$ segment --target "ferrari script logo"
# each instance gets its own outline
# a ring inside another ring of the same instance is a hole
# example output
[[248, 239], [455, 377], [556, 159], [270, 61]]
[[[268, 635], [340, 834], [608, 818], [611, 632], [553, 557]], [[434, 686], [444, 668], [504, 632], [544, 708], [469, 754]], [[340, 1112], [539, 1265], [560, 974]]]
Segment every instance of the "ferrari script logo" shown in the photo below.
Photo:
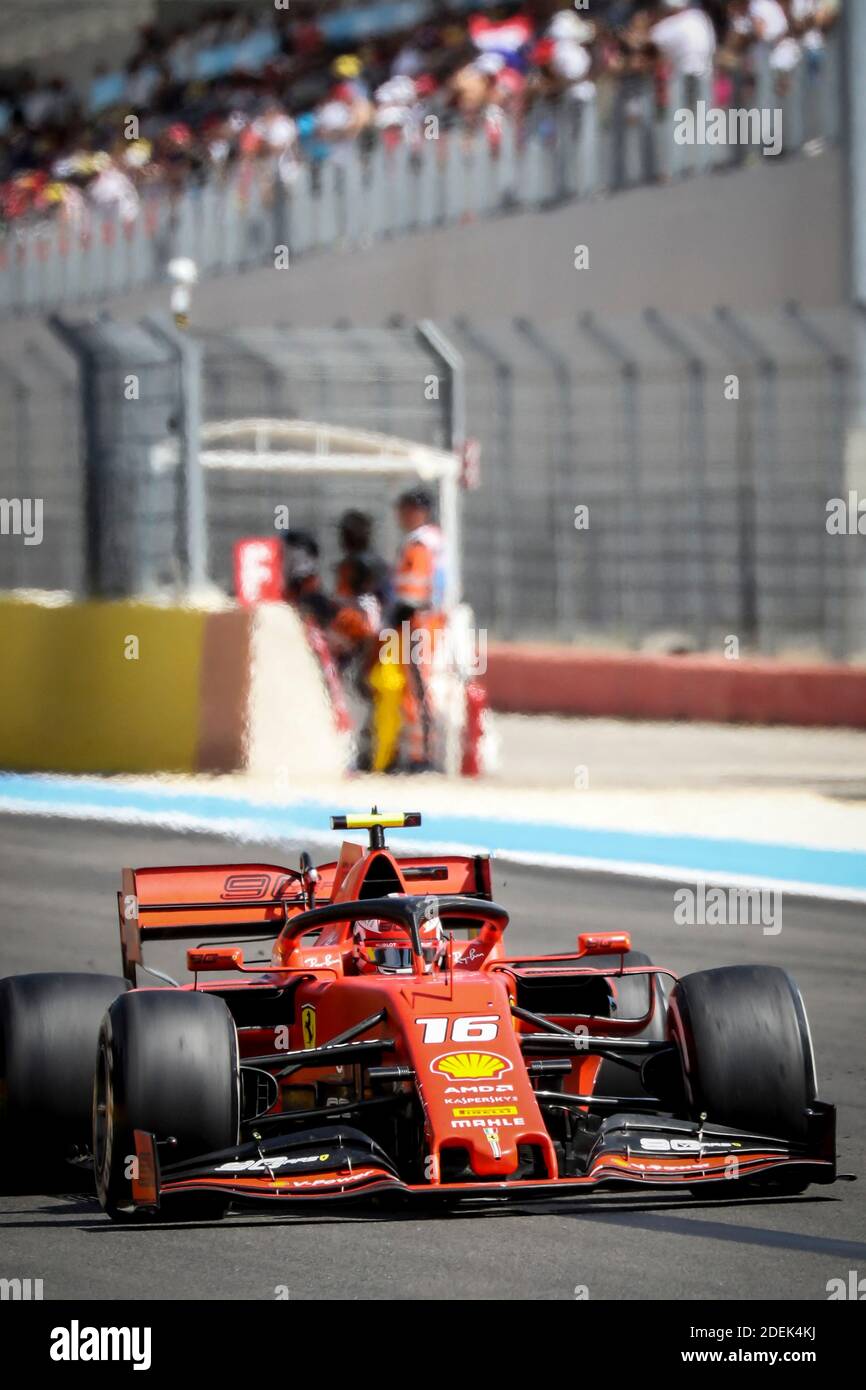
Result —
[[513, 1068], [511, 1062], [497, 1054], [486, 1052], [457, 1052], [440, 1055], [431, 1063], [431, 1071], [453, 1078], [466, 1079], [487, 1079], [496, 1078]]
[[301, 1018], [303, 1042], [304, 1049], [312, 1049], [316, 1047], [317, 1034], [316, 1009], [314, 1005], [303, 1005], [301, 1013]]

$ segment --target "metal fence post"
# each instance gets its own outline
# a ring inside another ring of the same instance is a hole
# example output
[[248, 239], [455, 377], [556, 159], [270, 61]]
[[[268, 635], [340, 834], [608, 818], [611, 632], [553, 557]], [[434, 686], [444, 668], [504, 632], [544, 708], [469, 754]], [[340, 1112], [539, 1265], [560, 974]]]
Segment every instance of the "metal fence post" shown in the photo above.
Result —
[[684, 173], [687, 163], [686, 148], [675, 141], [676, 112], [684, 106], [687, 86], [686, 80], [680, 73], [674, 73], [668, 78], [667, 89], [667, 106], [661, 113], [656, 125], [656, 141], [658, 166], [663, 175], [675, 181]]
[[[574, 408], [570, 359], [545, 339], [534, 324], [526, 318], [517, 318], [514, 327], [535, 350], [553, 373], [559, 401], [559, 427], [555, 434], [552, 501], [555, 514], [553, 518], [551, 529], [555, 571], [555, 620], [558, 634], [569, 641], [574, 639], [577, 616], [576, 598], [577, 578], [573, 517], [575, 483], [577, 479], [577, 462], [574, 432]], [[570, 517], [573, 524], [566, 526], [566, 519]]]
[[760, 388], [756, 411], [759, 421], [753, 487], [756, 541], [770, 539], [769, 561], [760, 554], [756, 543], [755, 564], [755, 621], [758, 644], [764, 650], [774, 653], [778, 644], [777, 618], [779, 612], [775, 555], [772, 548], [773, 526], [771, 512], [778, 490], [777, 364], [754, 335], [729, 308], [720, 305], [715, 312], [716, 321], [725, 328], [738, 349], [745, 350], [756, 369]]
[[[30, 484], [30, 455], [28, 405], [29, 390], [26, 383], [11, 369], [0, 361], [0, 381], [5, 381], [8, 385], [15, 403], [16, 428], [15, 433], [15, 469], [17, 493], [23, 504], [23, 499], [32, 495]], [[19, 587], [20, 565], [14, 574], [14, 587]], [[18, 556], [21, 552], [17, 548], [12, 553]]]
[[[831, 477], [825, 467], [820, 470], [827, 485], [825, 506], [831, 495], [843, 495], [845, 488], [845, 424], [848, 408], [849, 365], [846, 359], [797, 303], [791, 302], [785, 307], [788, 319], [806, 341], [818, 349], [825, 361], [831, 383], [831, 403], [829, 413], [833, 430], [829, 451], [829, 462], [833, 470]], [[822, 623], [829, 654], [840, 661], [848, 655], [845, 607], [847, 570], [844, 553], [837, 551], [839, 564], [829, 563], [830, 553], [825, 545], [821, 552], [822, 568], [821, 577]]]
[[425, 319], [416, 323], [416, 333], [422, 344], [444, 371], [446, 392], [441, 397], [443, 424], [443, 446], [459, 454], [463, 449], [466, 439], [466, 392], [465, 385], [466, 373], [465, 362], [459, 349], [433, 320]]
[[493, 559], [496, 581], [494, 588], [494, 611], [500, 634], [507, 638], [514, 635], [514, 574], [513, 563], [514, 541], [513, 432], [511, 423], [514, 403], [513, 367], [493, 343], [464, 316], [455, 319], [455, 325], [473, 349], [487, 361], [493, 370], [498, 402], [498, 440], [503, 472], [494, 489], [495, 509], [493, 520]]
[[102, 457], [96, 446], [97, 426], [97, 379], [95, 358], [74, 328], [58, 315], [51, 315], [48, 320], [49, 326], [78, 361], [80, 376], [80, 404], [83, 443], [84, 474], [85, 561], [84, 568], [85, 593], [92, 596], [103, 594], [102, 552], [104, 531]]
[[574, 154], [576, 158], [576, 168], [573, 187], [574, 194], [579, 198], [590, 196], [598, 190], [600, 158], [599, 154], [600, 126], [597, 95], [594, 94], [591, 99], [581, 103], [577, 136]]
[[[843, 45], [839, 34], [831, 34], [822, 53], [819, 83], [820, 134], [830, 143], [838, 141], [843, 123], [844, 83]], [[857, 42], [859, 46], [856, 51], [850, 39], [844, 44], [844, 52], [851, 66], [849, 70], [853, 75], [854, 81], [862, 85], [862, 67], [864, 42], [858, 31]], [[843, 26], [852, 22], [848, 6], [844, 6], [842, 13]], [[863, 18], [859, 14], [857, 22], [862, 26]], [[859, 95], [862, 110], [862, 90]], [[855, 0], [852, 10], [857, 8]]]
[[643, 549], [642, 538], [644, 528], [641, 474], [640, 379], [638, 365], [614, 335], [599, 324], [592, 312], [588, 311], [579, 317], [578, 326], [620, 370], [623, 395], [623, 417], [625, 440], [625, 463], [635, 535], [634, 541], [622, 556], [620, 595], [620, 611], [633, 646], [638, 646], [643, 628], [642, 579], [639, 568]]
[[[461, 457], [466, 441], [466, 423], [465, 362], [457, 347], [432, 320], [421, 320], [416, 325], [416, 336], [445, 375], [445, 393], [440, 397], [443, 420], [443, 446]], [[458, 602], [463, 598], [460, 574], [460, 559], [462, 552], [459, 509], [455, 504], [448, 533], [452, 540], [452, 553], [449, 558], [448, 573], [452, 591], [447, 597], [450, 603]]]
[[178, 537], [182, 571], [187, 592], [194, 594], [205, 586], [208, 574], [207, 556], [206, 500], [203, 473], [200, 460], [201, 395], [202, 362], [200, 345], [186, 333], [179, 332], [166, 317], [153, 315], [145, 317], [142, 321], [152, 335], [172, 350], [178, 363], [180, 404], [178, 426], [180, 453], [180, 482], [178, 502]]
[[755, 103], [759, 110], [763, 111], [771, 108], [775, 98], [775, 79], [770, 64], [770, 46], [763, 41], [755, 45], [754, 54]]
[[[846, 166], [849, 216], [848, 241], [850, 260], [849, 289], [854, 315], [854, 375], [848, 419], [849, 431], [846, 446], [846, 489], [854, 492], [855, 496], [866, 498], [866, 86], [863, 79], [863, 64], [866, 59], [866, 5], [854, 3], [844, 6], [846, 65], [845, 92]], [[849, 650], [859, 653], [866, 651], [866, 568], [861, 557], [852, 553], [850, 565], [851, 590], [848, 606]]]
[[698, 543], [695, 551], [693, 580], [697, 601], [699, 643], [702, 648], [706, 647], [709, 634], [709, 587], [711, 568], [707, 562], [710, 538], [707, 517], [707, 462], [704, 364], [678, 331], [657, 310], [650, 308], [645, 311], [644, 318], [649, 327], [668, 348], [683, 361], [688, 375], [689, 388], [687, 422], [687, 435], [690, 453], [694, 466], [697, 485], [694, 497]]

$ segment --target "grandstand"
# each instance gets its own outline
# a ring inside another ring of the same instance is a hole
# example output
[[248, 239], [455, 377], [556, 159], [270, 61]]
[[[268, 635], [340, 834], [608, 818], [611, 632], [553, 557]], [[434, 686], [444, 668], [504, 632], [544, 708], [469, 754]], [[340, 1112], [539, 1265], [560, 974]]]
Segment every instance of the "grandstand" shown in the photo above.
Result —
[[[265, 265], [283, 245], [294, 258], [313, 251], [364, 247], [386, 237], [580, 198], [761, 160], [759, 148], [680, 144], [672, 138], [672, 120], [683, 105], [778, 107], [784, 118], [784, 153], [819, 153], [837, 138], [839, 126], [838, 0], [737, 0], [649, 7], [637, 0], [598, 0], [591, 20], [553, 0], [494, 6], [484, 0], [336, 6], [307, 0], [289, 6], [129, 3], [118, 12], [96, 0], [61, 7], [46, 1], [4, 12], [8, 35], [0, 77], [0, 236], [0, 312], [38, 309], [158, 283], [171, 256], [194, 255], [203, 274]], [[51, 67], [35, 56], [34, 15], [40, 12], [52, 35]]]

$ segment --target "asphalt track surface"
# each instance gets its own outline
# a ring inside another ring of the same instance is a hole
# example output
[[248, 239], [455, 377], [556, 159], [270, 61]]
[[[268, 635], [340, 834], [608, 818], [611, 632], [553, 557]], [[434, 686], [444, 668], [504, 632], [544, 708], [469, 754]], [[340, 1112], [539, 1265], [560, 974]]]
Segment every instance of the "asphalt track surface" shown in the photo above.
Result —
[[[581, 929], [630, 928], [634, 944], [679, 972], [738, 961], [783, 964], [798, 978], [810, 1014], [822, 1096], [839, 1104], [840, 1169], [858, 1173], [861, 1179], [788, 1199], [710, 1200], [637, 1194], [472, 1214], [398, 1215], [347, 1210], [262, 1216], [245, 1212], [207, 1226], [116, 1227], [103, 1216], [94, 1198], [76, 1193], [0, 1197], [0, 1277], [42, 1278], [45, 1299], [326, 1299], [488, 1299], [573, 1300], [582, 1287], [595, 1299], [826, 1300], [828, 1280], [866, 1269], [866, 1099], [863, 1086], [864, 998], [863, 907], [785, 898], [781, 934], [766, 937], [755, 927], [685, 927], [674, 924], [671, 884], [498, 866], [494, 893], [512, 912], [509, 940], [520, 949], [564, 949]], [[119, 971], [114, 900], [122, 864], [205, 862], [259, 858], [296, 864], [298, 847], [268, 848], [197, 835], [3, 815], [0, 819], [0, 975], [41, 969]], [[172, 969], [172, 948], [161, 946], [151, 962]]]

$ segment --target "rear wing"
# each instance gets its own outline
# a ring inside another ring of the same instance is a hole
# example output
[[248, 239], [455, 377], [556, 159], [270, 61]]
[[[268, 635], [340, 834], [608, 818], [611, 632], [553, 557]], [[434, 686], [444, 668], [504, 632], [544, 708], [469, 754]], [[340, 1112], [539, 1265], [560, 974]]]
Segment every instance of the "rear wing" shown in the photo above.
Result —
[[[237, 940], [249, 935], [277, 937], [292, 917], [310, 906], [301, 872], [270, 863], [123, 868], [118, 904], [120, 938], [124, 977], [136, 985], [136, 966], [143, 965], [142, 945], [149, 940], [222, 939]], [[408, 893], [469, 896], [488, 900], [492, 897], [490, 859], [488, 855], [393, 856]], [[360, 846], [344, 843], [339, 860], [316, 867], [315, 904], [323, 907], [334, 901], [349, 871], [367, 852]]]
[[307, 906], [301, 875], [296, 871], [269, 864], [254, 863], [239, 865], [179, 866], [140, 869], [124, 868], [118, 902], [121, 949], [124, 976], [135, 985], [135, 966], [143, 964], [142, 945], [145, 940], [181, 940], [203, 936], [234, 939], [253, 933], [277, 936], [289, 917]]
[[492, 881], [490, 856], [485, 854], [472, 855], [406, 856], [394, 854], [395, 860], [410, 892], [476, 897], [488, 900], [492, 900]]

